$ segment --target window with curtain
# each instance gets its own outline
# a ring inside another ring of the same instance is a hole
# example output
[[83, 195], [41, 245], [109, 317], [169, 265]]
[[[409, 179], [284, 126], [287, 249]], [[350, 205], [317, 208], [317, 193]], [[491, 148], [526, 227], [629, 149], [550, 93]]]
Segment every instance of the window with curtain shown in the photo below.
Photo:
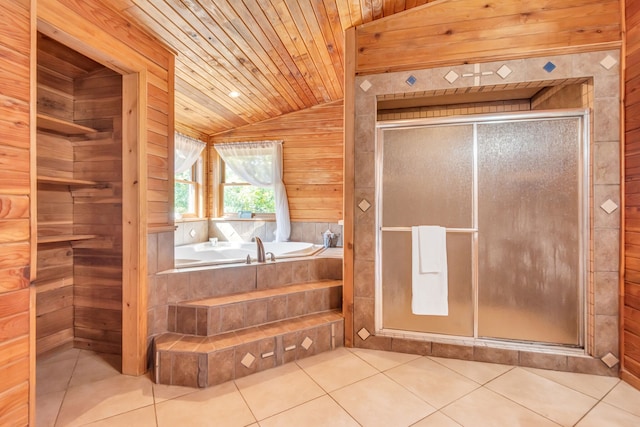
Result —
[[175, 158], [174, 171], [175, 173], [174, 202], [176, 218], [196, 218], [202, 216], [203, 183], [204, 169], [203, 152], [206, 145], [204, 142], [198, 140], [176, 132], [175, 137]]
[[[282, 180], [283, 170], [282, 161], [282, 141], [262, 141], [260, 142], [243, 142], [218, 144], [214, 146], [224, 164], [223, 169], [222, 183], [225, 212], [229, 209], [236, 212], [246, 210], [256, 213], [272, 210], [275, 214], [276, 226], [275, 241], [288, 241], [290, 233], [290, 221], [289, 210], [285, 186]], [[273, 198], [269, 198], [272, 192]]]

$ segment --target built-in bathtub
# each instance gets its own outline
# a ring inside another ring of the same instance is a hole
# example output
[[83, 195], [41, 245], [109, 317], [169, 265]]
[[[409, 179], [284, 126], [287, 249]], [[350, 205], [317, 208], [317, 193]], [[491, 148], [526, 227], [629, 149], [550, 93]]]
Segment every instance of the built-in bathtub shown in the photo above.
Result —
[[[175, 248], [175, 268], [182, 268], [224, 264], [241, 263], [247, 262], [247, 256], [251, 257], [251, 262], [256, 262], [257, 254], [257, 245], [253, 242], [206, 242], [177, 246]], [[316, 245], [312, 243], [300, 242], [264, 242], [264, 247], [265, 253], [273, 253], [276, 260], [284, 258], [303, 257], [314, 255], [323, 249], [323, 245]]]

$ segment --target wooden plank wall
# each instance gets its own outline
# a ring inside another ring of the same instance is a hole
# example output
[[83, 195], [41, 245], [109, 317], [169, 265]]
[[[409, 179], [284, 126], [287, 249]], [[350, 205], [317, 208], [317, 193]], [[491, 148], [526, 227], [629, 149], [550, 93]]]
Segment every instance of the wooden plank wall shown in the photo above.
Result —
[[0, 425], [29, 425], [30, 388], [34, 385], [30, 378], [30, 249], [30, 127], [30, 86], [31, 16], [32, 10], [30, 1], [0, 2], [0, 104], [0, 411]]
[[625, 98], [625, 146], [624, 150], [625, 166], [625, 260], [623, 298], [621, 306], [622, 312], [622, 362], [622, 377], [640, 389], [640, 3], [636, 1], [626, 0], [626, 13]]
[[[33, 284], [36, 288], [36, 354], [41, 355], [73, 346], [73, 248], [69, 242], [38, 244], [36, 280]], [[55, 46], [50, 39], [38, 37], [37, 98], [37, 113], [73, 122], [74, 98], [73, 79], [71, 75], [79, 69], [62, 59], [63, 55], [55, 55]], [[66, 186], [39, 183], [37, 190], [37, 228], [38, 237], [73, 234], [73, 200]], [[38, 129], [36, 137], [36, 175], [60, 178], [73, 178], [73, 147], [68, 137]]]
[[325, 222], [336, 222], [343, 217], [343, 102], [339, 101], [310, 108], [259, 123], [235, 129], [231, 131], [211, 136], [210, 142], [214, 144], [223, 142], [269, 140], [283, 140], [283, 163], [284, 170], [283, 179], [286, 187], [292, 221]]
[[109, 69], [104, 68], [74, 80], [74, 121], [101, 131], [86, 137], [73, 140], [74, 152], [74, 178], [100, 182], [99, 188], [77, 188], [72, 191], [74, 204], [73, 220], [74, 234], [96, 234], [98, 238], [74, 244], [74, 347], [83, 348], [106, 353], [121, 354], [122, 332], [122, 281], [123, 277], [122, 224], [122, 76]]
[[620, 37], [620, 0], [566, 0], [554, 2], [546, 0], [534, 0], [528, 1], [510, 0], [491, 2], [483, 0], [450, 0], [431, 3], [384, 19], [359, 26], [356, 31], [356, 73], [363, 74], [430, 68], [436, 66], [493, 61], [507, 59], [564, 53], [612, 47], [617, 48]]

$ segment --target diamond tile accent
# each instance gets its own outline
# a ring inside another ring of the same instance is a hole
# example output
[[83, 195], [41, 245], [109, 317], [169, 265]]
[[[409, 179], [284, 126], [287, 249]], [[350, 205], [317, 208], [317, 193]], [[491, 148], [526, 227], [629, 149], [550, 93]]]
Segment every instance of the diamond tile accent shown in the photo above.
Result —
[[608, 70], [609, 70], [618, 63], [618, 61], [610, 55], [607, 55], [600, 63], [601, 66]]
[[410, 76], [409, 76], [405, 82], [410, 86], [412, 86], [416, 83], [417, 79], [412, 75]]
[[306, 337], [301, 344], [302, 347], [306, 350], [308, 350], [311, 346], [313, 344], [313, 340], [311, 338], [307, 337]]
[[360, 88], [365, 92], [367, 92], [372, 86], [372, 85], [367, 79], [360, 84]]
[[618, 206], [615, 202], [610, 199], [609, 199], [602, 204], [599, 206], [608, 214], [610, 214], [615, 211], [618, 207]]
[[358, 207], [363, 211], [361, 212], [365, 212], [370, 208], [371, 204], [365, 199], [362, 199], [362, 200], [358, 205]]
[[241, 361], [241, 364], [247, 368], [250, 368], [256, 359], [251, 353], [247, 353], [243, 358]]
[[549, 73], [550, 73], [555, 70], [556, 67], [557, 66], [550, 61], [543, 66], [543, 69]]
[[444, 76], [445, 80], [446, 80], [451, 84], [453, 83], [460, 77], [455, 71], [451, 70]]
[[189, 234], [193, 239], [196, 235], [196, 233], [195, 229], [191, 229], [189, 233]]
[[618, 364], [619, 360], [616, 356], [611, 353], [609, 353], [600, 359], [609, 367], [610, 368], [611, 368], [617, 364]]
[[362, 329], [358, 331], [358, 335], [363, 341], [365, 340], [371, 335], [367, 329], [363, 327]]
[[497, 74], [503, 79], [504, 79], [510, 75], [513, 71], [506, 65], [503, 65], [497, 70]]

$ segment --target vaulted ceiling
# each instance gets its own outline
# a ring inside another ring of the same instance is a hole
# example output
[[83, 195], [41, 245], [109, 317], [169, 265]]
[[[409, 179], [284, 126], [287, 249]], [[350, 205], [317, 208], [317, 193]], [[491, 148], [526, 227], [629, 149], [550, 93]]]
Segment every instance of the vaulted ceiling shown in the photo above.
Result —
[[178, 129], [189, 129], [210, 135], [343, 98], [344, 29], [365, 23], [427, 3], [434, 0], [108, 0], [108, 4], [161, 40], [176, 52], [176, 122]]

